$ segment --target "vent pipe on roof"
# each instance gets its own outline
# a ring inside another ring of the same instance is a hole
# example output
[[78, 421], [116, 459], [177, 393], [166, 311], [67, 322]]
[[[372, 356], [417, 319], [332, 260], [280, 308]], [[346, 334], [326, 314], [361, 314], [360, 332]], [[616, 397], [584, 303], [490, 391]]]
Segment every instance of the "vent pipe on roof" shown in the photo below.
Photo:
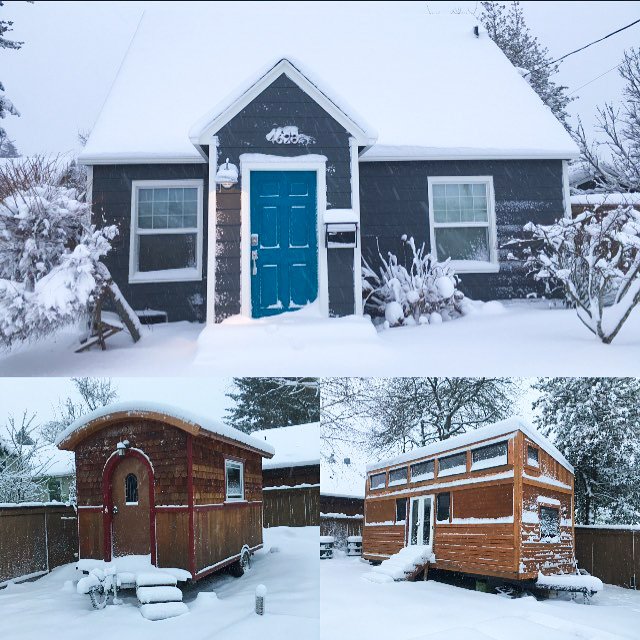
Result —
[[473, 30], [475, 36], [478, 37], [479, 37], [479, 27], [480, 26], [476, 25]]

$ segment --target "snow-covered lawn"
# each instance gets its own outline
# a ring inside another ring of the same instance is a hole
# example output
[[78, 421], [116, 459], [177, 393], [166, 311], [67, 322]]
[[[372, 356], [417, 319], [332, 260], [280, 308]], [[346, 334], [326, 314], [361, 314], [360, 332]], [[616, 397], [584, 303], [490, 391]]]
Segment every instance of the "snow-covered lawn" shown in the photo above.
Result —
[[[224, 573], [202, 581], [191, 589], [185, 588], [184, 599], [191, 611], [181, 617], [154, 622], [144, 619], [138, 609], [135, 595], [124, 595], [124, 605], [108, 606], [102, 611], [92, 610], [88, 596], [78, 595], [70, 581], [78, 578], [74, 565], [66, 565], [33, 582], [11, 585], [0, 591], [0, 637], [28, 640], [58, 637], [68, 640], [130, 640], [156, 640], [163, 637], [181, 640], [257, 638], [271, 639], [294, 638], [317, 640], [319, 631], [318, 527], [294, 528], [281, 527], [264, 530], [264, 549], [255, 554], [251, 570], [238, 580]], [[261, 618], [254, 613], [254, 594], [258, 584], [267, 586], [266, 614]], [[131, 590], [120, 594], [134, 594]]]
[[378, 332], [366, 317], [325, 319], [303, 312], [259, 320], [232, 318], [219, 325], [209, 326], [180, 322], [143, 328], [143, 339], [134, 345], [128, 335], [120, 334], [110, 341], [106, 352], [95, 350], [79, 354], [72, 353], [78, 339], [74, 331], [67, 331], [46, 342], [24, 346], [0, 357], [0, 376], [43, 375], [53, 376], [74, 375], [243, 375], [423, 375], [427, 374], [471, 376], [478, 375], [550, 376], [555, 375], [640, 375], [640, 310], [636, 309], [612, 344], [604, 345], [582, 325], [573, 310], [559, 308], [548, 309], [542, 301], [528, 303], [520, 301], [506, 304], [489, 303], [475, 314], [438, 325], [399, 327]]
[[568, 597], [539, 601], [529, 597], [511, 600], [501, 596], [477, 592], [432, 581], [420, 582], [371, 583], [361, 577], [370, 570], [370, 566], [358, 558], [339, 557], [321, 562], [321, 640], [348, 638], [352, 640], [428, 640], [609, 640], [638, 639], [640, 626], [640, 592], [606, 585], [604, 591], [595, 597], [591, 606], [570, 601]]

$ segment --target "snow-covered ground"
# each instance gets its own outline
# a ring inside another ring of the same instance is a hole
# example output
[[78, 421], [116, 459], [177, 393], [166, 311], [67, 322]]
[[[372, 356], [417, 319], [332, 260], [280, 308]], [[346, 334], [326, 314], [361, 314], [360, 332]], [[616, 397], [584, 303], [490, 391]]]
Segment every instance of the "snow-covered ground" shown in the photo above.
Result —
[[[184, 600], [189, 608], [189, 613], [169, 620], [150, 622], [141, 616], [133, 591], [123, 591], [124, 605], [108, 606], [102, 611], [92, 610], [88, 596], [77, 594], [70, 581], [78, 578], [73, 564], [66, 565], [33, 582], [11, 585], [0, 591], [0, 637], [18, 640], [38, 640], [49, 637], [60, 637], [66, 640], [111, 640], [115, 637], [121, 640], [153, 640], [167, 638], [198, 640], [215, 638], [219, 640], [245, 638], [294, 638], [317, 640], [319, 631], [318, 527], [295, 528], [279, 527], [264, 530], [264, 549], [255, 554], [251, 570], [239, 580], [224, 573], [202, 581], [190, 589], [184, 588]], [[266, 614], [261, 618], [254, 613], [254, 594], [259, 583], [267, 586]]]
[[640, 626], [640, 592], [606, 585], [604, 591], [595, 597], [591, 606], [570, 601], [566, 595], [561, 598], [539, 601], [529, 597], [511, 600], [501, 596], [473, 591], [432, 581], [418, 582], [373, 583], [361, 578], [371, 567], [360, 559], [337, 555], [334, 559], [321, 561], [321, 640], [348, 638], [352, 640], [387, 640], [391, 638], [406, 640], [565, 640], [610, 640], [637, 639]]
[[550, 376], [557, 375], [640, 375], [640, 310], [636, 309], [612, 344], [604, 345], [582, 325], [573, 309], [548, 309], [542, 301], [505, 303], [489, 303], [475, 314], [438, 325], [402, 327], [377, 331], [367, 318], [353, 317], [326, 319], [299, 312], [262, 320], [232, 318], [219, 325], [210, 326], [181, 322], [143, 328], [143, 339], [135, 345], [124, 332], [109, 340], [107, 352], [96, 350], [79, 354], [72, 352], [78, 338], [73, 331], [66, 331], [46, 342], [24, 346], [0, 357], [0, 375], [26, 376], [101, 375], [105, 376], [168, 375], [322, 375], [423, 375], [427, 374], [471, 376], [476, 375]]

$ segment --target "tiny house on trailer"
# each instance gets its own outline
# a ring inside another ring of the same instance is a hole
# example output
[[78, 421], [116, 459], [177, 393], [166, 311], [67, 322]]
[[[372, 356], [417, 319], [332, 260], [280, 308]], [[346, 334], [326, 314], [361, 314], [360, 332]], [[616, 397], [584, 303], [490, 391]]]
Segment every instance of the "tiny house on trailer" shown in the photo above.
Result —
[[[363, 558], [376, 563], [390, 559], [387, 564], [394, 569], [389, 575], [395, 579], [410, 579], [430, 568], [520, 583], [537, 580], [540, 572], [545, 576], [576, 574], [573, 503], [574, 487], [573, 467], [547, 439], [521, 419], [513, 418], [367, 466]], [[405, 566], [413, 550], [415, 559]]]
[[60, 435], [56, 444], [61, 448], [75, 452], [79, 535], [79, 558], [109, 562], [121, 556], [147, 556], [154, 567], [185, 569], [194, 581], [232, 564], [240, 573], [250, 555], [262, 546], [262, 457], [270, 458], [275, 454], [272, 446], [226, 425], [171, 407], [148, 403], [119, 403], [100, 409], [80, 418]]

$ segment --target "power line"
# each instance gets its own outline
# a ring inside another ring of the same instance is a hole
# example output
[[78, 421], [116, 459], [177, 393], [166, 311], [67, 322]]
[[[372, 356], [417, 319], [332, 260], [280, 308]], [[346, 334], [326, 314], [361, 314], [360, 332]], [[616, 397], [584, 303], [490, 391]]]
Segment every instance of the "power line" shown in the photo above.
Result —
[[637, 24], [640, 23], [640, 19], [638, 19], [633, 22], [606, 35], [564, 55], [557, 59], [541, 65], [535, 69], [527, 72], [523, 76], [529, 75], [533, 72], [557, 63], [572, 55], [592, 46]]
[[610, 72], [619, 68], [622, 63], [619, 63], [610, 69], [604, 72], [592, 79], [587, 82], [568, 94], [570, 96], [576, 93], [583, 88], [594, 82]]

